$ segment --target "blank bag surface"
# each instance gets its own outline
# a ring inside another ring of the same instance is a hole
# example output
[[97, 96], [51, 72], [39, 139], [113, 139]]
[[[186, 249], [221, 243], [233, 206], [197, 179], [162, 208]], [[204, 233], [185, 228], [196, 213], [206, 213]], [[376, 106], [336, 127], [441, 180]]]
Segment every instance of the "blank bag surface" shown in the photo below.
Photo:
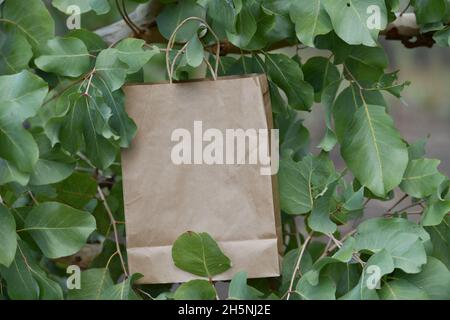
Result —
[[276, 176], [260, 175], [261, 165], [247, 164], [212, 165], [204, 164], [174, 164], [171, 159], [172, 148], [178, 143], [171, 141], [173, 129], [184, 128], [193, 133], [194, 121], [202, 121], [203, 132], [209, 128], [215, 128], [225, 133], [225, 129], [272, 129], [272, 123], [270, 102], [266, 77], [262, 74], [238, 77], [224, 77], [215, 81], [205, 80], [168, 84], [130, 85], [125, 87], [126, 110], [138, 127], [137, 135], [129, 149], [123, 151], [122, 155], [128, 262], [130, 270], [144, 275], [139, 283], [164, 283], [183, 282], [197, 277], [175, 267], [171, 255], [172, 243], [185, 231], [207, 232], [217, 241], [220, 247], [231, 260], [233, 268], [217, 276], [213, 280], [228, 280], [238, 271], [247, 271], [250, 278], [279, 276], [279, 249], [280, 220]]

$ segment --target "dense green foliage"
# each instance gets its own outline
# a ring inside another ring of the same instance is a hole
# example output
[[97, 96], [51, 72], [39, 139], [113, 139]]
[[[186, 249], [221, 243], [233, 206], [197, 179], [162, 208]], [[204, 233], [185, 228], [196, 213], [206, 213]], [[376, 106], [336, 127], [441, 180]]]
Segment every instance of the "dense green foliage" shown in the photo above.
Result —
[[[413, 142], [401, 137], [391, 117], [384, 95], [391, 94], [399, 98], [407, 83], [397, 83], [397, 73], [387, 73], [388, 59], [378, 41], [379, 34], [401, 9], [398, 0], [163, 0], [164, 7], [155, 20], [162, 37], [168, 39], [178, 24], [192, 15], [204, 19], [221, 39], [241, 49], [241, 53], [221, 56], [219, 75], [266, 73], [269, 79], [275, 126], [280, 129], [281, 158], [279, 178], [285, 249], [281, 278], [248, 280], [245, 272], [236, 273], [229, 287], [229, 298], [239, 299], [450, 299], [450, 180], [438, 171], [439, 160], [425, 158], [424, 141]], [[70, 4], [77, 4], [85, 14], [107, 14], [115, 3], [104, 0], [53, 0], [51, 8], [39, 0], [5, 0], [0, 5], [0, 299], [216, 299], [217, 293], [210, 278], [227, 270], [232, 264], [209, 235], [190, 233], [181, 235], [174, 245], [173, 256], [176, 266], [199, 277], [170, 292], [170, 285], [133, 285], [139, 275], [128, 275], [123, 239], [125, 235], [119, 149], [130, 146], [137, 129], [124, 110], [124, 97], [121, 87], [128, 82], [149, 82], [166, 80], [165, 44], [147, 43], [142, 39], [128, 38], [109, 46], [96, 34], [85, 29], [71, 31], [61, 36], [55, 36], [55, 24], [49, 12], [65, 11]], [[189, 21], [176, 36], [177, 45], [170, 53], [171, 60], [186, 42], [185, 51], [177, 62], [174, 77], [179, 80], [208, 75], [205, 61], [214, 62], [214, 56], [202, 48], [214, 48], [214, 37], [197, 21]], [[433, 32], [437, 45], [450, 46], [450, 0], [413, 0], [410, 4], [423, 31]], [[76, 254], [86, 243], [103, 242], [102, 251], [81, 275], [81, 290], [66, 289], [66, 263], [60, 258]], [[324, 105], [326, 133], [319, 146], [320, 154], [310, 155], [309, 133], [302, 123], [316, 102]], [[367, 201], [391, 201], [396, 193], [411, 201], [420, 211], [420, 222], [411, 218], [410, 206], [400, 209], [398, 204], [375, 218], [364, 217]], [[281, 42], [294, 46], [316, 47], [322, 54], [304, 61], [299, 50], [295, 56], [270, 51], [271, 46]], [[334, 149], [339, 149], [347, 168], [339, 173], [328, 155]], [[376, 266], [382, 281], [376, 290], [369, 288], [367, 280], [373, 273]], [[372, 29], [367, 22], [373, 13], [367, 8], [374, 5], [379, 9], [378, 27]], [[307, 233], [298, 233], [293, 219], [304, 218]], [[344, 236], [339, 227], [350, 222], [358, 226]]]

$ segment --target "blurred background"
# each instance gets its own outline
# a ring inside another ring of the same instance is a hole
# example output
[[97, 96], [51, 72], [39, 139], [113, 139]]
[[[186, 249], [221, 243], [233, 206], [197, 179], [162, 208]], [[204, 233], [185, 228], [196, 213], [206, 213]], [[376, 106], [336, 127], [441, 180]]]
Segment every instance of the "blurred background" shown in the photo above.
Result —
[[[390, 108], [390, 113], [393, 117], [396, 125], [404, 139], [411, 143], [423, 139], [427, 139], [427, 157], [441, 160], [440, 170], [450, 177], [450, 55], [449, 49], [436, 46], [432, 48], [418, 48], [410, 49], [406, 48], [398, 41], [390, 41], [382, 39], [381, 43], [387, 53], [389, 60], [389, 71], [400, 70], [398, 82], [411, 81], [411, 85], [404, 89], [401, 100], [388, 94], [384, 94]], [[324, 133], [324, 125], [323, 110], [321, 105], [316, 105], [310, 115], [306, 116], [305, 126], [310, 130], [312, 147], [317, 146]], [[304, 62], [310, 57], [319, 54], [312, 49], [308, 49], [300, 53]], [[343, 165], [336, 153], [335, 159], [339, 168]]]

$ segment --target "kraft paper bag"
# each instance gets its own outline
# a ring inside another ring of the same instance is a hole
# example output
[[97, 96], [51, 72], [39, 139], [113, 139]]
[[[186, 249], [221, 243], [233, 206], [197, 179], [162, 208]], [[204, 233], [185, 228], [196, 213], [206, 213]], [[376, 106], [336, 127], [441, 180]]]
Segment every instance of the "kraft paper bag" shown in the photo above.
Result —
[[[279, 276], [280, 220], [276, 175], [261, 175], [261, 164], [241, 164], [212, 164], [207, 164], [199, 160], [202, 156], [192, 147], [192, 164], [175, 164], [172, 157], [174, 147], [179, 141], [172, 141], [174, 130], [183, 129], [190, 132], [193, 147], [196, 133], [198, 142], [199, 122], [203, 133], [212, 128], [224, 133], [224, 154], [228, 151], [225, 147], [225, 133], [227, 129], [272, 129], [272, 116], [266, 75], [249, 75], [240, 77], [223, 77], [216, 80], [201, 80], [169, 84], [145, 84], [129, 85], [125, 87], [126, 109], [137, 125], [139, 131], [130, 148], [122, 153], [128, 264], [131, 272], [144, 274], [139, 283], [163, 283], [184, 282], [198, 277], [178, 269], [173, 263], [171, 254], [172, 244], [185, 231], [207, 232], [216, 240], [223, 251], [231, 260], [232, 268], [212, 280], [229, 280], [236, 272], [247, 271], [250, 278]], [[246, 158], [253, 151], [246, 148]], [[205, 148], [210, 142], [202, 142], [201, 146]]]

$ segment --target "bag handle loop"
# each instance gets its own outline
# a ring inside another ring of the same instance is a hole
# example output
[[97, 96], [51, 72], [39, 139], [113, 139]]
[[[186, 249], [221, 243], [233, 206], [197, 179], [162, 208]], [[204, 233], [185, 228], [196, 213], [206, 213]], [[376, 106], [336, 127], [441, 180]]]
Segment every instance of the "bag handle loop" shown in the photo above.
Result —
[[189, 43], [188, 42], [178, 51], [173, 60], [170, 64], [170, 52], [175, 44], [176, 35], [180, 28], [188, 22], [193, 20], [201, 22], [208, 30], [212, 34], [215, 39], [217, 44], [216, 48], [215, 59], [215, 65], [214, 70], [210, 63], [204, 58], [205, 62], [209, 68], [215, 81], [218, 77], [218, 72], [220, 57], [220, 39], [204, 19], [197, 17], [188, 17], [179, 24], [175, 29], [171, 35], [168, 42], [166, 50], [166, 64], [167, 72], [169, 79], [169, 83], [172, 84], [173, 80], [174, 69], [176, 64], [176, 62], [181, 55], [186, 49]]

